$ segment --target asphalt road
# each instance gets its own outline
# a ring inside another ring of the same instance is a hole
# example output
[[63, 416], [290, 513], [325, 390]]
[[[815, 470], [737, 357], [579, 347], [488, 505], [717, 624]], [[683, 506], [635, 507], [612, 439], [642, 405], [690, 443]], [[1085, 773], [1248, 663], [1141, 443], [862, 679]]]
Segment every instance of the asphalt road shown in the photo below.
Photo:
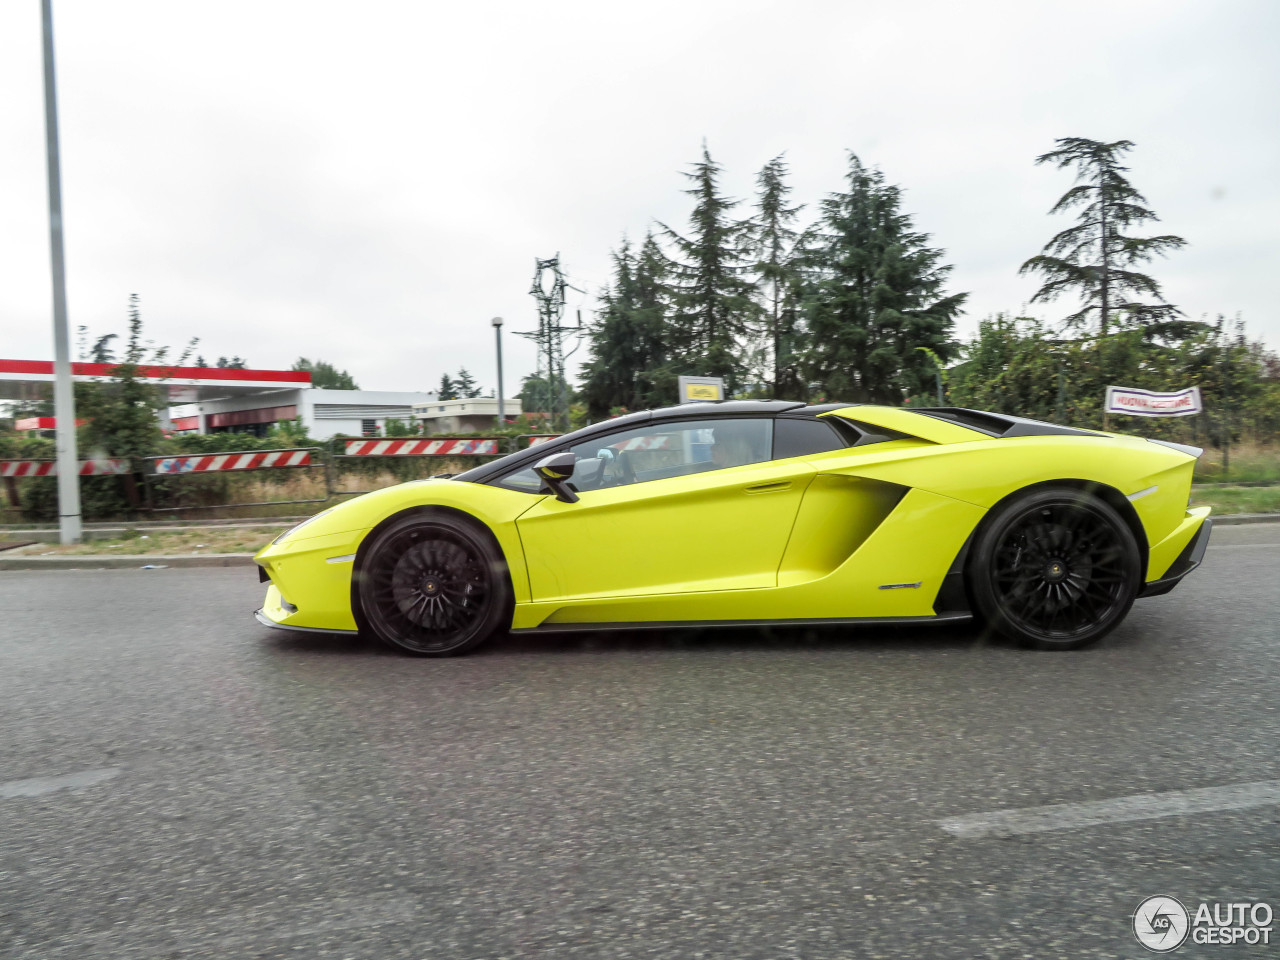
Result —
[[[1129, 919], [1142, 898], [1165, 893], [1186, 903], [1267, 901], [1280, 913], [1280, 524], [1217, 529], [1204, 566], [1168, 597], [1139, 602], [1125, 625], [1096, 648], [1066, 655], [1022, 651], [961, 630], [679, 633], [507, 640], [468, 658], [435, 662], [398, 657], [370, 645], [262, 629], [250, 616], [262, 594], [251, 569], [0, 572], [0, 957], [9, 958], [553, 958], [1143, 957]], [[1174, 956], [1280, 955], [1280, 947], [1187, 945]]]

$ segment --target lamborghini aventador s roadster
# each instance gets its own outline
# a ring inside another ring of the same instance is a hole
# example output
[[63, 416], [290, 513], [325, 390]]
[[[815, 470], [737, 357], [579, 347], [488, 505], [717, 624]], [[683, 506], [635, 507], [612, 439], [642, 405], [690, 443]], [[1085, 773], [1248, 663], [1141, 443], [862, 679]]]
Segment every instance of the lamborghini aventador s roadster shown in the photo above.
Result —
[[601, 422], [449, 478], [409, 482], [365, 495], [318, 514], [276, 539], [255, 556], [268, 592], [257, 619], [272, 627], [342, 633], [368, 632], [401, 652], [432, 656], [462, 654], [496, 634], [715, 625], [895, 624], [970, 619], [1019, 642], [1045, 649], [1077, 648], [1105, 636], [1124, 618], [1136, 598], [1165, 594], [1200, 563], [1210, 534], [1209, 510], [1187, 507], [1196, 448], [958, 408], [904, 409], [867, 405], [731, 401], [644, 411]]

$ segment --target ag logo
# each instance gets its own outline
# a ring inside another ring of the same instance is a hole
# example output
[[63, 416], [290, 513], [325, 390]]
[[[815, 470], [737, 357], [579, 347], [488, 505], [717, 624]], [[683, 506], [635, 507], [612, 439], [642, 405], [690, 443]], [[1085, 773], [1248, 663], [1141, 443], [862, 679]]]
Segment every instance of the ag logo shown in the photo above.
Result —
[[1140, 944], [1151, 951], [1158, 953], [1170, 952], [1183, 944], [1189, 932], [1189, 915], [1181, 903], [1175, 898], [1164, 896], [1152, 896], [1140, 902], [1133, 916], [1133, 931]]

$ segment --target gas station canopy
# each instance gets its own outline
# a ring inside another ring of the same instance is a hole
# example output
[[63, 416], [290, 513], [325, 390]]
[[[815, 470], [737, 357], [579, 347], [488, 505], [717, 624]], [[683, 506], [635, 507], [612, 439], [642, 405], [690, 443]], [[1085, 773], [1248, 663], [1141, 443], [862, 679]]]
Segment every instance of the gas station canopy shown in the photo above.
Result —
[[[304, 371], [287, 371], [155, 365], [140, 365], [139, 379], [159, 386], [166, 392], [171, 404], [199, 402], [281, 390], [294, 390], [311, 386], [311, 373]], [[0, 400], [34, 400], [48, 395], [42, 385], [54, 382], [54, 363], [50, 361], [0, 360]], [[78, 382], [100, 382], [110, 378], [116, 369], [116, 364], [72, 362], [72, 379]]]

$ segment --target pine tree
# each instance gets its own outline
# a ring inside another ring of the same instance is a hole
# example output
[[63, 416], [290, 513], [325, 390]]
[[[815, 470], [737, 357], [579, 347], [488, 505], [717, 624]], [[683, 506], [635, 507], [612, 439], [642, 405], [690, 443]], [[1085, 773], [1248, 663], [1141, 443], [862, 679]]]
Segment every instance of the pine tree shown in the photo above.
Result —
[[114, 363], [116, 359], [110, 342], [119, 338], [118, 334], [107, 334], [97, 339], [90, 349], [89, 358], [91, 362], [106, 364]]
[[300, 357], [290, 368], [295, 371], [302, 371], [311, 373], [312, 387], [326, 389], [359, 390], [358, 386], [352, 377], [347, 371], [338, 369], [333, 364], [320, 360], [313, 362], [304, 357]]
[[751, 265], [744, 249], [748, 224], [733, 220], [728, 213], [740, 202], [721, 195], [716, 181], [722, 168], [713, 161], [704, 143], [702, 160], [684, 175], [694, 184], [685, 192], [696, 200], [687, 237], [659, 222], [664, 236], [673, 245], [675, 255], [668, 260], [669, 279], [673, 302], [672, 358], [681, 374], [724, 377], [730, 395], [737, 387], [744, 371], [741, 355], [753, 330], [757, 311], [754, 286], [746, 275]]
[[675, 399], [675, 374], [669, 368], [669, 338], [663, 256], [652, 234], [648, 234], [637, 255], [626, 240], [614, 255], [612, 284], [602, 292], [597, 319], [588, 332], [590, 357], [583, 366], [582, 398], [592, 419], [602, 419], [621, 407], [632, 411], [672, 403]]
[[943, 251], [927, 246], [929, 235], [915, 231], [911, 218], [900, 210], [901, 190], [886, 183], [882, 172], [869, 170], [851, 153], [846, 192], [833, 194], [825, 199], [811, 258], [814, 277], [803, 305], [808, 325], [809, 345], [804, 364], [808, 378], [821, 384], [826, 398], [852, 402], [900, 403], [906, 395], [928, 389], [934, 375], [933, 360], [917, 347], [926, 347], [945, 360], [953, 356], [952, 328], [967, 294], [946, 295], [941, 291], [951, 267], [939, 265]]
[[166, 401], [158, 387], [142, 377], [140, 366], [164, 362], [167, 350], [151, 348], [149, 341], [144, 341], [139, 296], [132, 293], [129, 298], [129, 320], [122, 358], [105, 382], [90, 384], [77, 384], [77, 409], [87, 421], [83, 440], [86, 449], [105, 450], [111, 457], [138, 458], [152, 455], [161, 436], [156, 412]]
[[453, 384], [455, 394], [457, 399], [468, 399], [480, 397], [481, 391], [472, 375], [464, 367], [459, 369], [459, 373]]
[[1076, 292], [1084, 306], [1063, 320], [1071, 328], [1088, 327], [1092, 315], [1096, 313], [1098, 334], [1105, 337], [1114, 313], [1136, 326], [1165, 325], [1182, 313], [1175, 306], [1162, 302], [1144, 303], [1134, 299], [1144, 295], [1163, 301], [1158, 282], [1133, 268], [1185, 245], [1185, 239], [1171, 235], [1139, 238], [1126, 235], [1128, 229], [1159, 218], [1144, 205], [1147, 201], [1129, 182], [1119, 158], [1135, 146], [1128, 140], [1105, 143], [1079, 138], [1059, 138], [1058, 148], [1037, 158], [1036, 164], [1055, 163], [1059, 169], [1075, 166], [1077, 183], [1057, 201], [1050, 214], [1080, 208], [1077, 225], [1058, 233], [1037, 256], [1028, 259], [1020, 269], [1020, 273], [1041, 273], [1046, 279], [1031, 301], [1053, 301], [1066, 292]]
[[751, 224], [751, 250], [762, 303], [766, 343], [771, 368], [769, 378], [772, 395], [776, 398], [795, 393], [799, 385], [795, 376], [792, 339], [798, 322], [798, 304], [801, 281], [799, 266], [801, 234], [792, 226], [804, 205], [788, 206], [786, 200], [792, 189], [786, 182], [788, 169], [782, 154], [765, 164], [757, 177], [757, 213]]
[[446, 372], [442, 375], [440, 384], [438, 388], [438, 400], [443, 401], [457, 399], [458, 395], [456, 385]]

